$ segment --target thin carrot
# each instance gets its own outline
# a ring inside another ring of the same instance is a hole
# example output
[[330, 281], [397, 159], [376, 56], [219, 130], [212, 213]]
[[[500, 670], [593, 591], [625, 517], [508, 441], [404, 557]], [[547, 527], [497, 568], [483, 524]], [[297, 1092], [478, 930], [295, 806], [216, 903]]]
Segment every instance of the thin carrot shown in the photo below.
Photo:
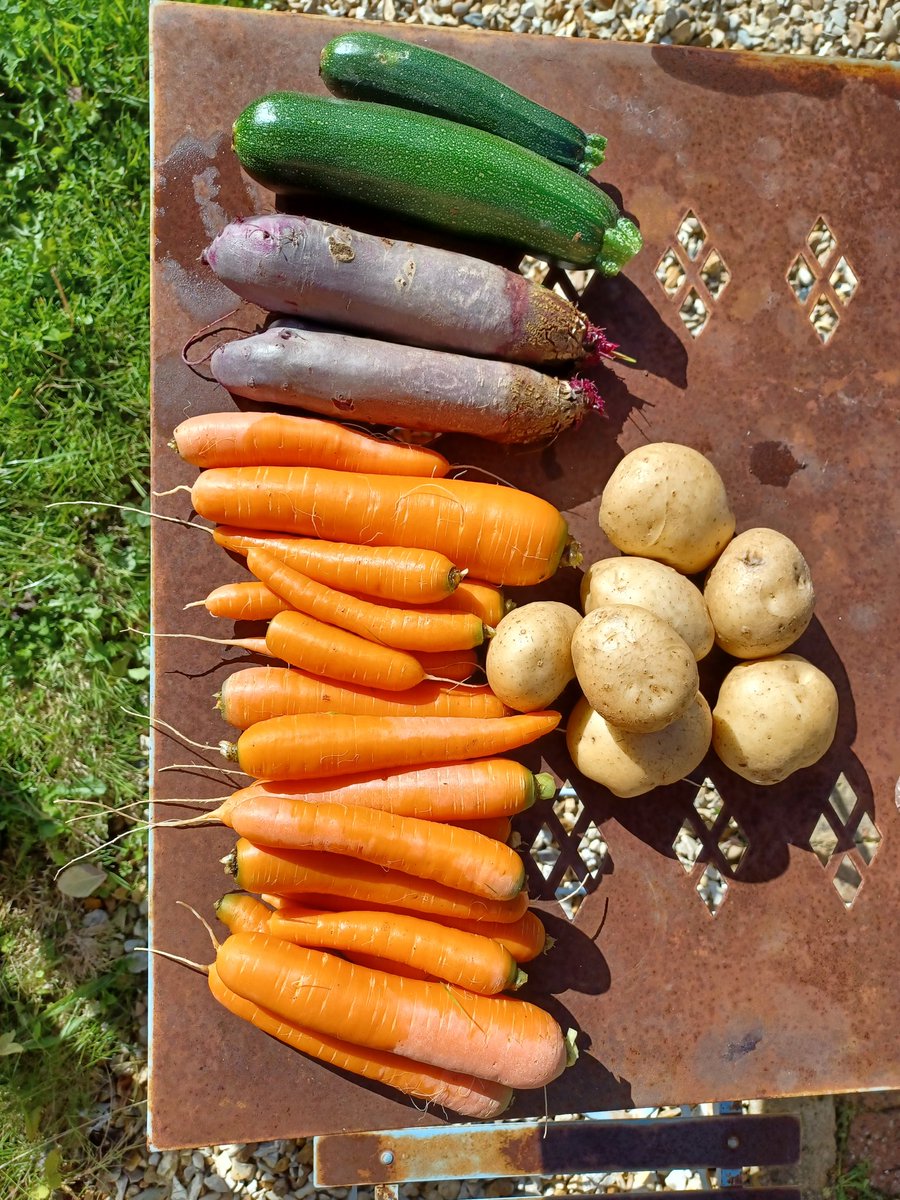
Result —
[[339, 590], [379, 600], [427, 604], [447, 598], [458, 587], [462, 574], [446, 555], [434, 551], [403, 547], [359, 545], [264, 531], [259, 532], [228, 525], [219, 525], [213, 531], [214, 540], [229, 551], [245, 555], [251, 546], [260, 546], [275, 554], [290, 566], [311, 578]]
[[252, 467], [204, 470], [192, 487], [192, 503], [198, 514], [214, 522], [373, 545], [406, 546], [438, 550], [475, 577], [490, 583], [526, 586], [539, 583], [553, 575], [563, 559], [574, 564], [581, 558], [572, 544], [564, 517], [551, 505], [535, 495], [498, 485], [457, 480], [429, 480], [308, 468]]
[[420, 982], [362, 968], [336, 957], [259, 933], [242, 933], [230, 935], [216, 953], [216, 973], [227, 988], [291, 1023], [303, 1023], [303, 1028], [454, 1071], [478, 1071], [480, 1076], [514, 1087], [538, 1088], [558, 1077], [568, 1064], [568, 1046], [561, 1029], [547, 1012], [523, 1000], [463, 992], [444, 983]]
[[241, 837], [270, 849], [313, 850], [348, 856], [422, 879], [436, 881], [459, 891], [494, 899], [509, 899], [518, 894], [525, 883], [525, 868], [519, 854], [503, 843], [463, 827], [392, 814], [377, 809], [334, 802], [319, 804], [257, 794], [236, 805], [224, 805], [203, 815], [203, 819], [227, 824]]
[[[342, 956], [350, 962], [370, 970], [383, 971], [406, 978], [422, 980], [432, 980], [436, 977], [431, 976], [426, 972], [412, 966], [376, 956], [353, 950], [342, 952]], [[265, 930], [275, 936], [281, 936], [269, 930]]]
[[363, 911], [328, 912], [292, 905], [270, 916], [267, 929], [272, 935], [307, 947], [353, 954], [362, 953], [419, 969], [423, 973], [481, 994], [490, 995], [521, 986], [525, 979], [509, 952], [497, 942], [481, 935], [453, 930], [419, 917]]
[[508, 922], [517, 921], [527, 909], [527, 897], [523, 889], [510, 900], [486, 899], [394, 870], [387, 869], [346, 856], [313, 851], [296, 851], [260, 848], [242, 837], [225, 861], [226, 870], [233, 875], [238, 887], [250, 892], [304, 897], [310, 907], [329, 908], [328, 903], [319, 903], [319, 897], [337, 895], [350, 902], [349, 907], [364, 909], [396, 908], [400, 911], [431, 916], [438, 913], [470, 920]]
[[257, 722], [279, 716], [328, 711], [359, 715], [463, 716], [491, 718], [507, 715], [511, 712], [487, 686], [450, 686], [434, 681], [427, 681], [400, 692], [388, 692], [346, 684], [340, 685], [294, 669], [272, 666], [243, 668], [226, 678], [217, 699], [217, 706], [226, 722], [243, 730]]
[[451, 762], [408, 769], [399, 768], [325, 779], [258, 781], [233, 793], [226, 803], [237, 806], [246, 798], [261, 794], [314, 802], [334, 801], [371, 807], [401, 815], [433, 820], [458, 821], [513, 815], [530, 807], [538, 800], [551, 798], [556, 789], [552, 778], [545, 774], [534, 775], [528, 768], [511, 759], [487, 758], [473, 761]]
[[445, 613], [424, 608], [416, 609], [394, 608], [364, 600], [333, 589], [302, 574], [262, 547], [251, 547], [247, 554], [247, 565], [252, 574], [293, 609], [377, 643], [408, 651], [449, 650], [467, 649], [480, 645], [484, 639], [485, 627], [478, 617], [470, 613]]
[[174, 447], [185, 461], [202, 468], [261, 465], [304, 466], [409, 476], [442, 477], [448, 473], [450, 464], [441, 454], [426, 448], [379, 438], [349, 429], [339, 424], [310, 417], [267, 412], [244, 412], [232, 411], [197, 415], [187, 419], [176, 427], [173, 435]]
[[201, 602], [211, 616], [237, 621], [242, 620], [269, 620], [280, 612], [291, 608], [290, 604], [262, 583], [255, 581], [229, 583], [216, 588]]
[[498, 922], [473, 920], [436, 914], [431, 918], [438, 923], [457, 930], [479, 933], [500, 942], [519, 963], [531, 961], [553, 945], [553, 939], [548, 937], [544, 925], [534, 910], [528, 909], [515, 922]]
[[221, 749], [226, 758], [237, 762], [242, 770], [256, 779], [290, 779], [323, 778], [393, 767], [406, 767], [497, 755], [535, 741], [555, 729], [561, 718], [557, 712], [538, 712], [488, 720], [458, 717], [363, 717], [329, 713], [279, 717], [253, 725], [241, 734], [237, 743], [222, 742]]
[[479, 833], [483, 836], [502, 842], [507, 843], [511, 835], [512, 827], [510, 817], [498, 816], [496, 817], [450, 822], [454, 827], [468, 830]]
[[[428, 605], [429, 611], [451, 612], [460, 613], [464, 612], [476, 615], [486, 626], [493, 627], [516, 605], [504, 595], [503, 591], [492, 585], [464, 578], [451, 594]], [[421, 602], [409, 604], [403, 602], [402, 607], [421, 607]], [[370, 599], [362, 595], [363, 599]]]
[[475, 1119], [495, 1118], [502, 1114], [512, 1101], [512, 1089], [507, 1086], [415, 1062], [386, 1051], [363, 1049], [341, 1039], [310, 1031], [281, 1017], [250, 999], [240, 996], [222, 983], [215, 965], [209, 968], [209, 988], [216, 1000], [232, 1013], [285, 1044], [311, 1057], [379, 1084], [390, 1086], [418, 1100], [423, 1100]]
[[377, 644], [350, 632], [334, 627], [303, 613], [287, 610], [277, 614], [269, 623], [266, 633], [266, 646], [271, 655], [291, 665], [329, 679], [389, 691], [402, 691], [424, 681], [426, 674], [419, 661], [407, 652]]

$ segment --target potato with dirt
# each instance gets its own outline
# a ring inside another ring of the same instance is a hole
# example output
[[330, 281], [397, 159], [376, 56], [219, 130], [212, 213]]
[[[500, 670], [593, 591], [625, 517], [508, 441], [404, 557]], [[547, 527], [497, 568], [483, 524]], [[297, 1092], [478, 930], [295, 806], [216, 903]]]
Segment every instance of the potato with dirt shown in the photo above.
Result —
[[645, 609], [632, 605], [605, 604], [593, 609], [579, 624], [572, 641], [572, 655], [576, 676], [588, 703], [611, 724], [628, 731], [645, 733], [660, 730], [683, 715], [691, 705], [698, 691], [699, 679], [696, 661], [690, 647], [667, 622]]
[[779, 654], [793, 644], [808, 627], [814, 612], [815, 596], [809, 567], [802, 553], [790, 538], [771, 528], [754, 528], [741, 533], [730, 542], [708, 575], [703, 594], [714, 627], [717, 644], [730, 655], [742, 659], [753, 659]]
[[501, 619], [489, 641], [486, 659], [486, 673], [489, 686], [502, 702], [519, 713], [548, 709], [575, 676], [571, 648], [573, 635], [581, 620], [580, 614], [573, 607], [559, 602], [544, 601], [525, 604], [514, 609]]
[[709, 748], [712, 728], [709, 705], [698, 691], [686, 713], [663, 729], [649, 733], [631, 733], [612, 726], [583, 699], [576, 704], [567, 723], [567, 747], [572, 761], [581, 774], [605, 787], [615, 795], [624, 798], [639, 796], [659, 787], [675, 783], [691, 773], [703, 760]]
[[629, 556], [605, 558], [592, 564], [584, 574], [581, 586], [581, 600], [585, 615], [601, 604], [626, 604], [644, 608], [668, 623], [687, 642], [696, 660], [704, 658], [712, 648], [714, 641], [714, 629], [700, 588], [673, 568], [651, 559]]
[[625, 456], [615, 469], [602, 493], [598, 522], [609, 541], [623, 554], [648, 558], [662, 562], [689, 576], [703, 571], [714, 561], [734, 534], [735, 520], [721, 476], [709, 459], [693, 448], [677, 443], [659, 442], [640, 447]]
[[799, 655], [784, 654], [736, 665], [723, 681], [713, 713], [713, 748], [720, 759], [731, 770], [752, 783], [765, 786], [779, 783], [795, 772], [816, 762], [827, 752], [835, 736], [839, 706], [837, 691], [829, 678], [818, 668]]

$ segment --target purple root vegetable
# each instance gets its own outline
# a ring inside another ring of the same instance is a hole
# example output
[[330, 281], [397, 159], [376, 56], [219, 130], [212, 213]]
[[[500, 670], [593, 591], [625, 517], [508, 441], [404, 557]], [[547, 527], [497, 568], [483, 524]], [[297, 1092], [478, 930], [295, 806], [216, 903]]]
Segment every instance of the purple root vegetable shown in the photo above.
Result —
[[271, 312], [288, 314], [424, 346], [535, 364], [590, 360], [614, 354], [615, 345], [570, 302], [514, 272], [470, 256], [426, 246], [369, 235], [303, 217], [275, 214], [231, 222], [214, 240], [202, 256], [218, 278], [241, 297]]
[[337, 333], [280, 326], [218, 347], [211, 357], [210, 368], [217, 381], [232, 394], [262, 403], [294, 406], [330, 417], [432, 432], [472, 434], [495, 442], [524, 444], [552, 438], [577, 423], [592, 409], [602, 411], [602, 402], [595, 386], [589, 380], [558, 380], [523, 365], [473, 357]]

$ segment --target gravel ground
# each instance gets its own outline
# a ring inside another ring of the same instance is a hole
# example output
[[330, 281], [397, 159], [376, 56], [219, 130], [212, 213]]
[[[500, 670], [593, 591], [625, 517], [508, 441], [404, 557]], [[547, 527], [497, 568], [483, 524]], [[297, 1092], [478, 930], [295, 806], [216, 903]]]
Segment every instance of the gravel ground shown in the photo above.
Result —
[[[509, 0], [505, 3], [478, 3], [471, 0], [378, 0], [374, 3], [345, 0], [287, 0], [274, 6], [304, 13], [435, 26], [456, 26], [557, 36], [757, 50], [763, 52], [896, 61], [900, 58], [900, 4], [876, 0], [699, 0], [674, 6], [655, 0], [596, 2], [592, 0]], [[79, 1193], [86, 1200], [223, 1200], [249, 1196], [267, 1200], [313, 1196], [316, 1190], [311, 1180], [312, 1143], [307, 1141], [235, 1145], [164, 1154], [148, 1153], [144, 1145], [146, 1070], [141, 1048], [147, 1039], [142, 1029], [135, 1034], [135, 1057], [110, 1064], [106, 1092], [89, 1118], [103, 1143], [121, 1148]], [[661, 1176], [646, 1174], [414, 1184], [400, 1189], [408, 1200], [462, 1200], [477, 1196], [564, 1194], [641, 1189], [680, 1190], [700, 1187], [703, 1181], [694, 1173], [678, 1171]], [[115, 923], [134, 938], [143, 936], [145, 905], [123, 904]], [[86, 915], [86, 931], [102, 936], [103, 917]], [[676, 1115], [667, 1111], [639, 1110], [628, 1116]], [[336, 1189], [320, 1194], [344, 1200], [349, 1190]], [[141, 1003], [135, 1021], [143, 1026], [147, 1004]], [[122, 947], [126, 954], [135, 944], [129, 937]], [[362, 1190], [358, 1200], [367, 1200], [371, 1193]]]

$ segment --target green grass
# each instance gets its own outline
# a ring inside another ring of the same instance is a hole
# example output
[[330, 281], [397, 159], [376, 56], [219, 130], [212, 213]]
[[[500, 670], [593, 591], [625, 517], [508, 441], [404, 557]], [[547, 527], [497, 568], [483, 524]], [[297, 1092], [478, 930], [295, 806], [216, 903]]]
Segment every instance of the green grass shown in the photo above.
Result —
[[[119, 942], [85, 935], [83, 902], [61, 896], [53, 877], [61, 863], [126, 827], [95, 802], [115, 807], [142, 799], [147, 788], [142, 722], [124, 710], [147, 710], [147, 640], [128, 628], [147, 629], [149, 600], [148, 517], [98, 504], [148, 508], [148, 293], [149, 211], [147, 6], [123, 0], [96, 0], [88, 16], [77, 0], [0, 0], [0, 288], [0, 693], [4, 709], [0, 725], [0, 1175], [3, 1198], [93, 1194], [89, 1178], [105, 1148], [93, 1146], [84, 1128], [111, 1062], [139, 1059], [133, 1010], [144, 980], [124, 969]], [[97, 896], [111, 904], [140, 897], [145, 887], [144, 840], [137, 834], [96, 859], [109, 873]]]

